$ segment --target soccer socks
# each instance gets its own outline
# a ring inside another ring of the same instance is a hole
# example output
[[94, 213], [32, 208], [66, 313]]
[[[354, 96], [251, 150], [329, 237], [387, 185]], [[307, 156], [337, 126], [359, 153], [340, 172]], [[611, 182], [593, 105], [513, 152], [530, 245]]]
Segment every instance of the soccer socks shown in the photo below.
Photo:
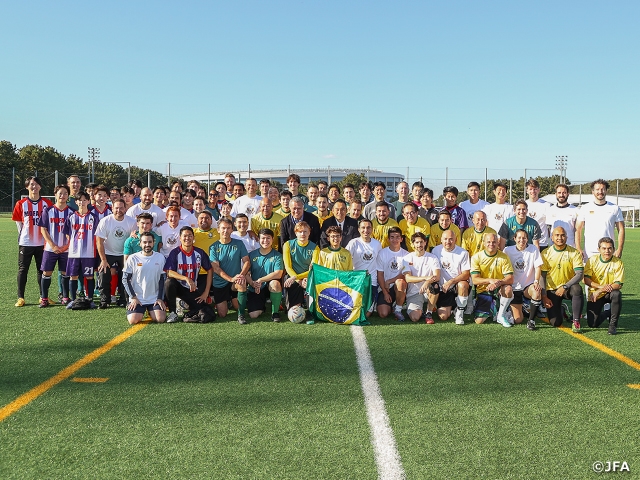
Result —
[[42, 277], [41, 284], [41, 292], [42, 297], [40, 298], [48, 299], [48, 296], [51, 283], [51, 276], [47, 276], [43, 275]]
[[94, 295], [95, 285], [95, 279], [93, 278], [86, 278], [85, 276], [86, 282], [86, 298], [90, 300], [92, 299]]
[[63, 298], [68, 298], [69, 296], [69, 281], [70, 281], [68, 276], [62, 276], [61, 281], [59, 281], [59, 286], [62, 293]]
[[112, 274], [111, 277], [111, 282], [110, 286], [111, 288], [110, 290], [111, 296], [115, 296], [118, 288], [118, 275], [116, 274]]
[[504, 316], [506, 311], [510, 304], [513, 299], [513, 297], [502, 297], [501, 295], [500, 300], [500, 305], [498, 313], [498, 316]]
[[534, 320], [541, 304], [541, 300], [530, 300], [530, 305], [529, 320]]
[[239, 308], [238, 306], [238, 314], [244, 316], [246, 312], [247, 297], [247, 293], [245, 290], [244, 292], [238, 291], [238, 296], [237, 296]]
[[455, 298], [456, 304], [458, 309], [463, 310], [467, 307], [468, 301], [468, 296], [466, 297], [458, 296]]
[[79, 282], [78, 279], [71, 279], [70, 282], [70, 290], [69, 294], [72, 301], [75, 301], [77, 295]]
[[282, 292], [270, 292], [272, 314], [278, 313], [279, 311], [280, 306], [282, 297]]

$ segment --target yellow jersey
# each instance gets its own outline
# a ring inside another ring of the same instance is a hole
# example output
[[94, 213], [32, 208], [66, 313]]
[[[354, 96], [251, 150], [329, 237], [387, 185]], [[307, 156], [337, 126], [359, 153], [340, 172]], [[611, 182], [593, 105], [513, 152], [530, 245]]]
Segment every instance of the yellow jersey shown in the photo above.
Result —
[[[208, 256], [211, 245], [220, 239], [219, 233], [216, 229], [212, 228], [206, 231], [196, 228], [194, 231], [194, 246], [203, 249]], [[206, 274], [206, 270], [202, 268], [200, 270], [200, 274]]]
[[442, 229], [438, 223], [431, 226], [429, 239], [428, 246], [428, 250], [430, 251], [437, 246], [441, 244], [441, 239], [442, 235], [445, 231], [450, 230], [454, 232], [456, 236], [456, 244], [461, 247], [461, 237], [460, 230], [458, 226], [452, 223], [446, 230]]
[[[624, 282], [624, 265], [621, 259], [615, 256], [606, 262], [601, 258], [600, 254], [596, 254], [588, 259], [584, 268], [584, 277], [588, 278], [600, 285], [607, 285], [616, 283], [622, 285]], [[594, 293], [597, 289], [589, 287], [589, 294]], [[597, 298], [601, 298], [607, 293], [602, 291]]]
[[257, 234], [259, 234], [259, 231], [264, 228], [267, 228], [273, 231], [275, 236], [274, 237], [272, 245], [274, 249], [279, 250], [280, 224], [283, 218], [282, 216], [274, 212], [273, 211], [271, 217], [266, 218], [260, 213], [256, 215], [251, 218], [251, 230]]
[[329, 247], [323, 248], [325, 249], [315, 251], [312, 262], [318, 265], [335, 270], [346, 271], [353, 271], [353, 266], [352, 257], [349, 251], [342, 247], [337, 250], [334, 250]]
[[556, 290], [565, 284], [573, 278], [576, 272], [584, 269], [584, 265], [581, 253], [571, 246], [566, 245], [563, 250], [557, 250], [555, 245], [547, 248], [541, 253], [544, 263], [542, 267], [542, 272], [547, 272], [546, 279], [546, 290]]
[[411, 240], [412, 235], [417, 232], [422, 232], [426, 236], [428, 241], [430, 234], [431, 227], [429, 223], [422, 217], [418, 217], [416, 223], [410, 225], [405, 218], [399, 222], [399, 227], [402, 231], [405, 237], [406, 249], [409, 253], [414, 251]]
[[466, 229], [462, 236], [462, 242], [461, 247], [468, 251], [470, 257], [483, 250], [484, 248], [483, 242], [483, 238], [484, 234], [490, 233], [498, 235], [497, 233], [492, 227], [486, 226], [483, 231], [479, 232], [474, 228], [470, 228]]
[[[485, 250], [482, 250], [471, 257], [471, 275], [476, 274], [483, 278], [488, 278], [500, 280], [504, 279], [508, 275], [513, 275], [513, 267], [509, 258], [505, 253], [498, 251], [493, 255], [487, 254]], [[477, 294], [487, 292], [487, 285], [484, 284], [475, 286]]]
[[384, 248], [389, 246], [388, 232], [391, 227], [398, 227], [398, 223], [394, 220], [390, 218], [383, 224], [379, 222], [377, 218], [374, 218], [372, 222], [373, 226], [372, 237], [379, 241], [381, 243], [381, 247]]

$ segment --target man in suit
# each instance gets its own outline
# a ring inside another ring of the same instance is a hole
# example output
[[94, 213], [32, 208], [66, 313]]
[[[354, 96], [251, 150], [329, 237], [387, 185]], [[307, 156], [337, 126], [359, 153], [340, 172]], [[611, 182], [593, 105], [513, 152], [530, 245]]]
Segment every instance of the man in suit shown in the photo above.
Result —
[[321, 250], [329, 245], [329, 241], [327, 235], [327, 229], [333, 226], [339, 226], [342, 231], [341, 247], [346, 247], [349, 241], [360, 236], [358, 229], [358, 222], [357, 220], [347, 216], [347, 207], [346, 202], [342, 199], [337, 199], [334, 204], [332, 210], [333, 215], [325, 220], [322, 225], [319, 245]]
[[319, 221], [317, 216], [312, 213], [304, 211], [304, 201], [298, 197], [293, 197], [290, 202], [289, 205], [291, 213], [282, 220], [280, 224], [280, 244], [281, 248], [288, 240], [296, 239], [295, 230], [294, 230], [297, 223], [304, 220], [310, 227], [311, 231], [308, 240], [318, 245], [321, 231]]

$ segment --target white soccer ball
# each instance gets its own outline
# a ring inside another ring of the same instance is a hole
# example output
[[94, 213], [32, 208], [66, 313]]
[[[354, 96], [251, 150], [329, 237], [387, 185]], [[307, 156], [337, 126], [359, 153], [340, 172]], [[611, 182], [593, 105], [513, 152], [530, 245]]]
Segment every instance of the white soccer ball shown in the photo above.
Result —
[[306, 312], [302, 307], [298, 305], [293, 307], [288, 310], [288, 316], [289, 320], [293, 323], [297, 323], [297, 324], [301, 323], [305, 320], [306, 316]]

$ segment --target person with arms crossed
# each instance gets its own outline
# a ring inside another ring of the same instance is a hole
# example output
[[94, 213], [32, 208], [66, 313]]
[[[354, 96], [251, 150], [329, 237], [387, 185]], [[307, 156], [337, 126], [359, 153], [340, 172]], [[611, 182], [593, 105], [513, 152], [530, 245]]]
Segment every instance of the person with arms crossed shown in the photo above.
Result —
[[[427, 237], [421, 232], [415, 232], [410, 239], [413, 247], [413, 252], [407, 254], [403, 259], [402, 269], [407, 287], [407, 312], [412, 322], [417, 322], [423, 318], [426, 324], [434, 324], [433, 316], [440, 291], [439, 287], [440, 273], [440, 263], [434, 255], [425, 251], [427, 244]], [[428, 303], [425, 311], [424, 307], [424, 301]]]
[[[495, 321], [504, 327], [511, 327], [512, 325], [507, 319], [505, 314], [513, 298], [512, 286], [514, 279], [512, 266], [508, 256], [498, 249], [498, 234], [486, 233], [483, 238], [484, 244], [483, 250], [471, 257], [471, 277], [477, 293], [475, 308], [473, 313], [476, 324], [482, 324], [491, 316], [495, 316]], [[496, 314], [495, 301], [499, 301], [499, 307]]]
[[450, 317], [453, 307], [455, 307], [454, 319], [456, 325], [464, 325], [464, 312], [468, 305], [469, 296], [470, 262], [469, 253], [457, 244], [455, 234], [452, 230], [446, 230], [441, 237], [441, 245], [435, 247], [432, 252], [439, 262], [441, 267], [440, 284], [440, 293], [437, 299], [437, 313], [440, 319], [444, 321]]
[[403, 239], [402, 232], [398, 226], [389, 227], [387, 242], [389, 246], [382, 248], [377, 257], [376, 264], [378, 283], [380, 290], [377, 297], [377, 305], [376, 309], [380, 318], [386, 318], [392, 311], [397, 321], [401, 321], [405, 320], [402, 310], [406, 297], [407, 285], [403, 272], [403, 258], [410, 252], [400, 247]]
[[556, 227], [552, 233], [553, 245], [542, 252], [542, 258], [544, 262], [542, 269], [546, 287], [542, 297], [543, 303], [548, 310], [549, 321], [552, 326], [557, 327], [562, 326], [563, 316], [562, 303], [564, 299], [571, 300], [572, 306], [572, 332], [581, 333], [580, 319], [584, 302], [584, 297], [580, 282], [583, 278], [584, 265], [581, 253], [576, 249], [566, 244], [566, 231], [561, 227]]
[[153, 251], [155, 239], [151, 232], [147, 231], [140, 234], [141, 251], [131, 254], [123, 267], [123, 284], [129, 298], [129, 302], [127, 306], [127, 319], [131, 326], [142, 321], [145, 313], [148, 312], [151, 319], [158, 323], [165, 322], [166, 316], [164, 297], [164, 292], [166, 275], [164, 270], [165, 260], [164, 255]]
[[371, 286], [372, 290], [371, 301], [372, 302], [366, 314], [367, 317], [371, 315], [376, 302], [378, 293], [377, 262], [377, 257], [382, 248], [380, 242], [372, 237], [373, 226], [370, 220], [364, 218], [359, 221], [358, 229], [360, 236], [351, 240], [345, 248], [351, 253], [354, 270], [367, 270], [371, 277]]
[[509, 246], [504, 249], [504, 253], [508, 256], [514, 269], [513, 299], [510, 305], [516, 325], [523, 322], [523, 297], [530, 300], [529, 318], [527, 324], [527, 329], [532, 331], [536, 329], [535, 318], [541, 305], [542, 294], [544, 287], [542, 276], [542, 269], [543, 261], [539, 249], [532, 244], [528, 243], [529, 239], [527, 232], [523, 229], [515, 231], [515, 245]]
[[621, 259], [614, 256], [614, 242], [612, 238], [605, 237], [599, 240], [599, 249], [600, 253], [590, 257], [585, 266], [584, 273], [584, 282], [589, 288], [587, 302], [587, 320], [589, 327], [596, 328], [600, 326], [608, 316], [609, 320], [608, 335], [617, 335], [617, 326], [621, 308], [622, 297], [621, 292], [624, 281], [624, 265]]
[[227, 302], [231, 300], [238, 313], [238, 323], [243, 325], [248, 323], [245, 317], [247, 302], [247, 287], [246, 276], [250, 269], [249, 256], [244, 243], [240, 240], [232, 238], [233, 225], [231, 221], [222, 217], [218, 222], [218, 230], [221, 238], [210, 247], [209, 256], [213, 269], [213, 295], [216, 302], [216, 308], [220, 317], [225, 318], [228, 312]]
[[280, 322], [279, 310], [282, 298], [282, 287], [280, 282], [284, 269], [282, 254], [272, 248], [274, 237], [274, 232], [266, 228], [259, 230], [259, 238], [260, 248], [249, 253], [249, 259], [250, 269], [246, 276], [248, 293], [248, 310], [250, 318], [254, 319], [260, 316], [265, 309], [267, 299], [271, 299], [271, 317], [274, 322]]

